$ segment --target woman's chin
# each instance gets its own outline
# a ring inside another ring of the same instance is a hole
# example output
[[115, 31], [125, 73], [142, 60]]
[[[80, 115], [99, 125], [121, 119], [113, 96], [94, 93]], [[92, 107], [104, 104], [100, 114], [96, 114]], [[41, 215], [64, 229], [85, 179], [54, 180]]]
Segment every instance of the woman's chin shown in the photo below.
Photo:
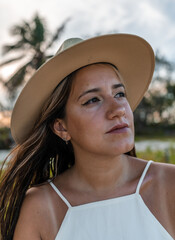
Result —
[[114, 145], [112, 150], [111, 148], [111, 153], [113, 153], [115, 155], [120, 155], [131, 151], [134, 147], [135, 146], [133, 141], [131, 142], [126, 142], [122, 144], [123, 143], [116, 144], [115, 147]]

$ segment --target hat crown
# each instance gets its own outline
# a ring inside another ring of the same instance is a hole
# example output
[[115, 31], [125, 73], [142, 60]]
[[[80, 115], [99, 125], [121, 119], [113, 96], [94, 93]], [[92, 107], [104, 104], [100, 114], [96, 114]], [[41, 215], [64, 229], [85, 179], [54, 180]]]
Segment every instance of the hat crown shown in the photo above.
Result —
[[56, 53], [56, 55], [57, 55], [67, 49], [83, 41], [83, 39], [79, 38], [70, 38], [66, 40], [65, 40], [60, 47]]

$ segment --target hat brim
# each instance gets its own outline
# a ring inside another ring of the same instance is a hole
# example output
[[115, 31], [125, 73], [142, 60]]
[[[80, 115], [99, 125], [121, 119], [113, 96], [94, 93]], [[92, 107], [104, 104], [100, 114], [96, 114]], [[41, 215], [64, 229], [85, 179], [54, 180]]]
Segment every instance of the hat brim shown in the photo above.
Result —
[[44, 104], [57, 85], [68, 75], [72, 72], [84, 66], [99, 62], [106, 62], [115, 65], [118, 69], [123, 79], [127, 94], [128, 100], [133, 112], [138, 105], [147, 89], [152, 78], [155, 62], [154, 53], [150, 45], [143, 39], [137, 36], [128, 34], [113, 34], [108, 35], [100, 36], [83, 41], [65, 50], [52, 58], [38, 69], [26, 84], [17, 100], [12, 113], [11, 124], [11, 130], [13, 138], [17, 143], [21, 143], [28, 135], [31, 131], [39, 115]]

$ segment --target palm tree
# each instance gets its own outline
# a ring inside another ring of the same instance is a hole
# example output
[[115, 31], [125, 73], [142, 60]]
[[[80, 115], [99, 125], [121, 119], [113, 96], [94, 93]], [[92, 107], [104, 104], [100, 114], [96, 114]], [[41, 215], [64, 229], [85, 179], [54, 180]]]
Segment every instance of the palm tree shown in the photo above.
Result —
[[[17, 37], [17, 41], [12, 45], [5, 45], [3, 48], [3, 54], [15, 53], [17, 56], [9, 59], [0, 64], [0, 67], [4, 66], [13, 62], [17, 62], [23, 59], [24, 61], [23, 65], [19, 68], [17, 70], [8, 81], [4, 83], [7, 88], [9, 92], [11, 97], [14, 98], [19, 87], [24, 81], [27, 74], [29, 74], [41, 66], [48, 58], [52, 57], [51, 55], [47, 55], [46, 52], [60, 36], [64, 29], [68, 19], [59, 27], [54, 34], [48, 34], [45, 22], [37, 13], [31, 22], [24, 21], [19, 25], [15, 25], [11, 30], [11, 34], [16, 37]], [[27, 55], [27, 61], [25, 60]]]

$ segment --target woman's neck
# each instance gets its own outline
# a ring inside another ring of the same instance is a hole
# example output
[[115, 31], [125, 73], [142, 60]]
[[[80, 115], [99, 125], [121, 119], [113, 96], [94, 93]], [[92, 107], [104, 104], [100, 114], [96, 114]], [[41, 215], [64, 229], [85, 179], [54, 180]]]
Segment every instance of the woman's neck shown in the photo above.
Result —
[[84, 190], [93, 192], [100, 193], [111, 191], [117, 187], [118, 186], [122, 185], [126, 181], [128, 174], [128, 156], [124, 154], [122, 154], [122, 155], [109, 158], [105, 157], [103, 157], [87, 156], [82, 158], [76, 157], [75, 164], [73, 168], [72, 169], [72, 180], [76, 181], [74, 182], [76, 186], [78, 186], [80, 190]]

